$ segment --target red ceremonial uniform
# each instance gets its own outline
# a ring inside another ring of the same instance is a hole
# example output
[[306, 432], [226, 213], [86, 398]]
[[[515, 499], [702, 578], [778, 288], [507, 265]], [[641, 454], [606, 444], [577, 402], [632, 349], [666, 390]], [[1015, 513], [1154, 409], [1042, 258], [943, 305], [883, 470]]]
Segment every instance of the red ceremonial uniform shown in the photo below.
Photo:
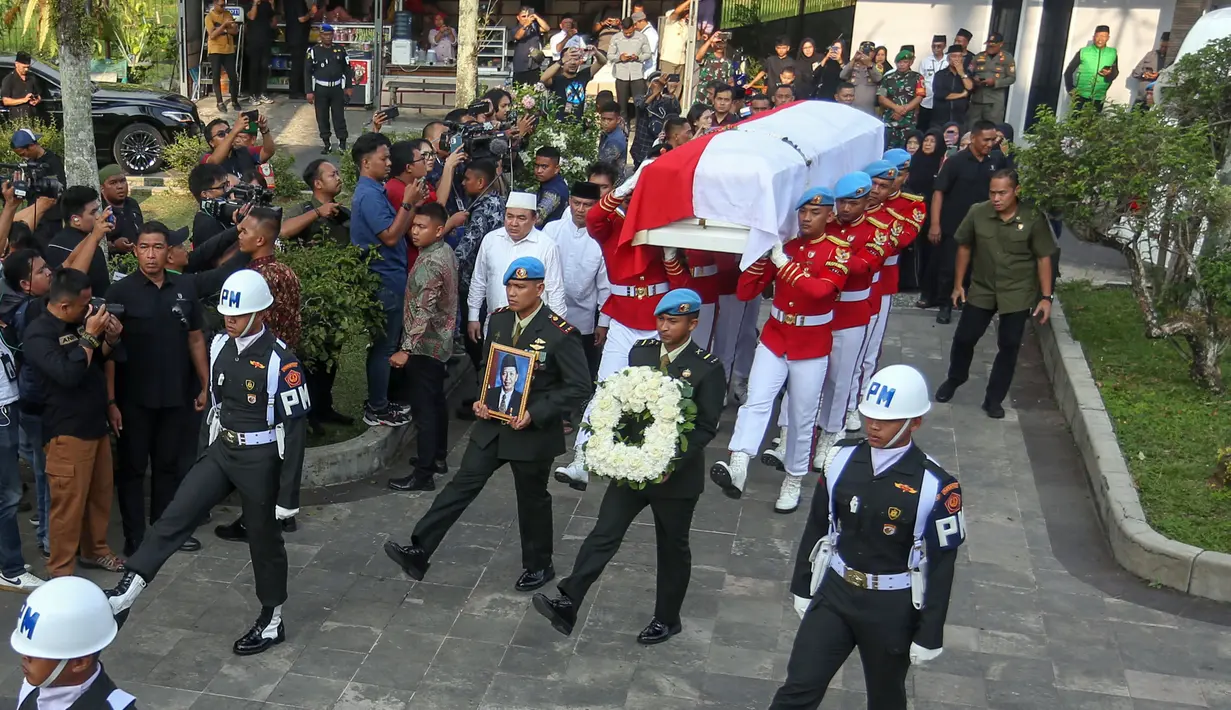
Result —
[[[865, 326], [870, 322], [872, 315], [879, 311], [879, 302], [872, 304], [872, 284], [875, 273], [879, 270], [884, 259], [883, 248], [875, 248], [878, 233], [883, 243], [888, 240], [889, 225], [864, 214], [848, 226], [834, 220], [827, 226], [826, 233], [841, 242], [848, 243], [852, 253], [852, 261], [861, 261], [864, 265], [857, 270], [852, 266], [850, 276], [841, 290], [847, 294], [867, 293], [863, 299], [849, 301], [839, 300], [834, 310], [833, 331]], [[869, 250], [868, 243], [875, 245]]]
[[684, 251], [689, 273], [689, 287], [698, 293], [703, 304], [715, 304], [720, 294], [720, 268], [716, 258], [718, 254], [709, 251], [688, 249]]
[[741, 272], [739, 268], [740, 255], [719, 252], [714, 255], [719, 269], [718, 276], [718, 292], [720, 296], [736, 295]]
[[882, 275], [875, 296], [898, 294], [900, 284], [898, 259], [901, 252], [914, 242], [926, 217], [926, 212], [922, 197], [907, 193], [899, 192], [889, 198], [883, 205], [883, 209], [891, 221], [890, 233], [893, 238], [892, 251], [888, 254], [882, 267]]
[[[770, 283], [774, 284], [774, 313], [762, 329], [761, 343], [777, 356], [792, 360], [819, 358], [829, 355], [832, 345], [832, 319], [837, 295], [857, 273], [866, 273], [866, 264], [855, 256], [849, 243], [831, 235], [824, 235], [814, 239], [796, 238], [785, 244], [782, 250], [792, 261], [779, 270], [767, 256], [752, 263], [739, 277], [737, 294], [740, 299], [747, 301], [758, 297]], [[814, 319], [817, 324], [812, 326], [808, 321]]]
[[[690, 278], [678, 260], [665, 260], [659, 247], [643, 245], [630, 248], [654, 250], [656, 258], [651, 259], [641, 272], [625, 279], [616, 278], [609, 268], [611, 293], [600, 312], [632, 329], [652, 331], [656, 329], [657, 321], [654, 311], [663, 295], [672, 289], [688, 287]], [[610, 193], [589, 210], [586, 219], [588, 234], [598, 242], [607, 263], [618, 261], [628, 248], [619, 249], [618, 242], [624, 222], [622, 201]]]

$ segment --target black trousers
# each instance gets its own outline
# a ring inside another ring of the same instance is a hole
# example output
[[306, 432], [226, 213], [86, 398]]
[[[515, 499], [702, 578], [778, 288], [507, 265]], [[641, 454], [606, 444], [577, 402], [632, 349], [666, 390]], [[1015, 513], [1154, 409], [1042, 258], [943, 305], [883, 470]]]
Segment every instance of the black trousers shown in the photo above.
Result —
[[670, 625], [679, 624], [681, 607], [689, 584], [691, 568], [689, 532], [697, 498], [663, 498], [646, 496], [645, 492], [612, 483], [604, 495], [595, 525], [583, 543], [571, 574], [558, 585], [558, 589], [577, 605], [581, 603], [589, 589], [615, 555], [630, 525], [645, 506], [649, 504], [655, 520], [657, 557], [656, 601], [654, 615], [661, 622]]
[[248, 80], [244, 88], [250, 96], [257, 97], [266, 93], [271, 64], [271, 57], [272, 39], [250, 37], [247, 43], [245, 57], [248, 67]]
[[917, 129], [922, 132], [926, 133], [931, 124], [932, 109], [920, 106], [917, 121]]
[[[1014, 374], [1017, 357], [1024, 334], [1025, 326], [1030, 317], [1030, 310], [1001, 313], [997, 337], [998, 351], [994, 360], [986, 392], [986, 402], [1000, 404], [1007, 395]], [[996, 311], [982, 308], [967, 303], [962, 311], [951, 348], [948, 379], [962, 384], [968, 379], [975, 346], [984, 334]]]
[[348, 136], [344, 112], [346, 101], [344, 90], [341, 86], [331, 87], [317, 85], [313, 87], [315, 113], [319, 133], [323, 142], [328, 143], [330, 139], [330, 119], [332, 116], [333, 132], [341, 143], [345, 143]]
[[486, 446], [481, 446], [472, 440], [465, 453], [457, 474], [434, 500], [432, 506], [414, 528], [411, 541], [431, 555], [436, 550], [451, 527], [477, 497], [496, 470], [507, 462], [511, 467], [515, 486], [523, 567], [528, 570], [540, 570], [552, 565], [553, 527], [551, 500], [547, 485], [554, 458], [534, 461], [510, 461], [500, 458], [497, 453], [499, 440], [495, 439]]
[[229, 85], [232, 102], [239, 100], [240, 83], [236, 65], [236, 58], [234, 53], [221, 54], [209, 53], [214, 94], [217, 101], [221, 103], [223, 99], [221, 84], [222, 69], [226, 71], [229, 77]]
[[144, 479], [147, 465], [151, 472], [149, 519], [151, 524], [157, 521], [173, 499], [182, 479], [184, 470], [182, 452], [185, 431], [192, 426], [191, 407], [167, 408], [147, 408], [139, 405], [124, 403], [121, 407], [123, 428], [117, 441], [118, 463], [115, 479], [119, 509], [125, 541], [135, 547], [143, 540], [146, 529], [144, 497]]
[[284, 603], [287, 597], [287, 557], [280, 524], [275, 517], [281, 460], [278, 456], [276, 444], [247, 447], [232, 447], [218, 440], [206, 449], [205, 453], [187, 473], [174, 498], [158, 520], [151, 526], [136, 553], [128, 558], [125, 566], [150, 582], [166, 561], [189, 537], [207, 512], [233, 492], [238, 490], [247, 531], [257, 597], [262, 606], [273, 607]]
[[327, 366], [322, 363], [304, 361], [305, 381], [312, 404], [312, 409], [309, 415], [310, 419], [313, 413], [321, 413], [333, 411], [333, 397], [332, 392], [337, 373], [337, 362], [336, 358], [333, 366]]
[[797, 632], [787, 668], [787, 678], [772, 700], [770, 710], [814, 709], [819, 707], [830, 682], [852, 651], [858, 648], [865, 677], [868, 710], [907, 710], [905, 681], [909, 667], [909, 649], [918, 614], [913, 608], [909, 590], [882, 591], [861, 589], [847, 583], [831, 570], [826, 575], [811, 607], [805, 615]]
[[923, 256], [923, 280], [920, 286], [922, 300], [931, 303], [947, 303], [951, 297], [954, 285], [957, 249], [956, 242], [951, 234], [944, 233], [939, 244], [932, 244], [924, 231], [916, 242], [922, 249], [920, 256]]
[[616, 102], [622, 114], [626, 116], [628, 124], [632, 126], [636, 116], [636, 106], [632, 103], [636, 98], [645, 94], [646, 84], [644, 79], [630, 80], [624, 80], [616, 79], [615, 84], [615, 92]]
[[1073, 98], [1072, 108], [1073, 112], [1079, 110], [1087, 104], [1091, 104], [1094, 108], [1095, 112], [1102, 113], [1104, 106], [1104, 102], [1085, 98], [1079, 96]]
[[583, 348], [589, 368], [591, 377], [591, 382], [596, 384], [598, 370], [602, 354], [602, 348], [595, 344], [594, 333], [581, 335]]
[[409, 372], [411, 385], [410, 392], [410, 402], [414, 419], [418, 429], [416, 440], [418, 462], [415, 473], [424, 478], [434, 475], [431, 467], [434, 462], [445, 459], [448, 451], [448, 418], [444, 388], [447, 371], [446, 363], [431, 357], [420, 355], [412, 355], [406, 368]]
[[291, 56], [289, 83], [289, 95], [294, 98], [303, 98], [307, 89], [304, 82], [305, 74], [306, 57], [308, 46], [308, 39], [306, 35], [302, 37], [288, 37], [287, 50]]

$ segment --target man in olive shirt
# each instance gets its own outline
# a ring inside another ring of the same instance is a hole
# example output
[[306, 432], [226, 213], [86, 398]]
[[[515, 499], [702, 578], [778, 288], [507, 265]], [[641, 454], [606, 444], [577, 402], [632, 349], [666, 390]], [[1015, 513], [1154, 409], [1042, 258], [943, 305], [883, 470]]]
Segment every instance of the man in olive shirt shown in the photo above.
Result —
[[[1052, 296], [1052, 257], [1055, 245], [1046, 217], [1032, 206], [1018, 202], [1018, 178], [1012, 170], [1000, 170], [991, 177], [988, 201], [973, 205], [953, 235], [958, 245], [955, 279], [951, 299], [955, 307], [962, 301], [966, 302], [954, 335], [947, 378], [935, 393], [938, 403], [951, 400], [957, 388], [967, 380], [975, 346], [986, 330], [994, 314], [999, 313], [998, 353], [994, 361], [982, 407], [989, 417], [1000, 419], [1005, 416], [1002, 403], [1008, 392], [1027, 320], [1038, 315], [1040, 323], [1046, 323], [1050, 315]], [[973, 254], [974, 264], [969, 296], [962, 285]]]

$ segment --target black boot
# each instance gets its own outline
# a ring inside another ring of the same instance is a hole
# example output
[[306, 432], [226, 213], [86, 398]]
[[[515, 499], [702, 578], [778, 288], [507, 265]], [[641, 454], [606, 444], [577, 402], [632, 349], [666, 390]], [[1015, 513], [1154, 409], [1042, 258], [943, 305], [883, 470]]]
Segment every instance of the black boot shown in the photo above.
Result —
[[281, 618], [281, 606], [277, 607], [263, 607], [261, 612], [251, 629], [236, 641], [233, 646], [234, 653], [238, 655], [253, 655], [258, 654], [285, 640], [285, 630]]
[[939, 324], [947, 324], [951, 323], [952, 306], [946, 302], [939, 307], [935, 322]]

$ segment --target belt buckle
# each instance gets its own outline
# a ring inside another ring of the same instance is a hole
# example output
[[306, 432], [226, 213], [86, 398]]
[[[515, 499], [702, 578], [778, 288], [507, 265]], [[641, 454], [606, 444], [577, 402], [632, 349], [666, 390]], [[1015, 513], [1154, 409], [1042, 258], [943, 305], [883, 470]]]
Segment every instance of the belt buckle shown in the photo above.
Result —
[[848, 568], [847, 568], [843, 576], [846, 582], [860, 588], [867, 588], [867, 574]]
[[634, 289], [634, 294], [637, 299], [643, 299], [649, 296], [649, 288], [644, 286], [635, 286]]
[[796, 314], [785, 314], [784, 323], [788, 325], [792, 325], [792, 326], [796, 324], [797, 316]]
[[223, 438], [226, 443], [233, 445], [238, 445], [238, 434], [233, 431], [224, 429], [221, 433]]

